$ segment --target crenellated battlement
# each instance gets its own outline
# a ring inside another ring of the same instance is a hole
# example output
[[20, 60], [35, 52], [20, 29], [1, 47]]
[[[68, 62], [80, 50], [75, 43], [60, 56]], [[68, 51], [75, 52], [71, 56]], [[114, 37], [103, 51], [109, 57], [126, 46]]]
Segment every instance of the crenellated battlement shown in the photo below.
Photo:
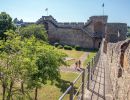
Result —
[[77, 28], [82, 27], [87, 23], [81, 22], [57, 22], [56, 18], [55, 20], [51, 15], [49, 16], [41, 16], [43, 17], [39, 20], [44, 21], [50, 21], [54, 23], [56, 25], [60, 27], [68, 27]]
[[99, 21], [103, 23], [107, 23], [108, 16], [92, 16], [86, 21], [88, 22], [59, 22], [55, 19], [54, 18], [54, 17], [50, 15], [51, 16], [41, 16], [43, 17], [38, 20], [40, 21], [47, 22], [47, 21], [51, 22], [57, 26], [59, 27], [63, 27], [67, 28], [65, 27], [76, 28], [81, 28], [87, 25], [91, 22], [95, 22]]
[[76, 23], [78, 22], [74, 22], [66, 23], [68, 22], [62, 23], [60, 22], [56, 24], [60, 25], [58, 26], [65, 27], [82, 27], [86, 24], [82, 22], [80, 22]]

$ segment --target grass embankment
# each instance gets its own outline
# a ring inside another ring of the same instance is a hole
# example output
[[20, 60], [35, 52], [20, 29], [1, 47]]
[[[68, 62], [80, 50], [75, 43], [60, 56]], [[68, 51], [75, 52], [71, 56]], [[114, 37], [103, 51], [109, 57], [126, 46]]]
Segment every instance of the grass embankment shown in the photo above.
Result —
[[73, 49], [74, 50], [70, 50], [60, 49], [60, 50], [68, 55], [68, 57], [73, 58], [72, 60], [68, 60], [67, 63], [69, 66], [73, 64], [73, 62], [74, 64], [76, 60], [80, 58], [83, 54], [85, 52], [81, 51], [77, 51]]
[[[55, 84], [52, 85], [50, 81], [48, 81], [46, 85], [45, 85], [41, 88], [38, 90], [38, 100], [58, 100], [59, 98], [65, 91], [69, 86], [71, 81], [72, 83], [76, 78], [78, 75], [77, 73], [70, 73], [66, 72], [68, 73], [64, 72], [59, 73], [61, 74], [61, 80], [60, 81], [55, 83]], [[2, 100], [2, 88], [0, 84], [0, 100]], [[68, 94], [66, 95], [64, 100], [68, 100], [69, 99], [69, 95]], [[32, 99], [33, 97], [33, 100], [34, 100], [34, 91], [31, 93], [30, 92]], [[78, 85], [77, 83], [76, 86]]]
[[[38, 100], [58, 100], [59, 98], [65, 91], [69, 86], [71, 81], [72, 83], [78, 75], [78, 74], [75, 73], [61, 72], [61, 81], [60, 82], [53, 85], [52, 86], [50, 82], [49, 82], [40, 89], [38, 93]], [[68, 94], [66, 95], [64, 100], [68, 100], [69, 99], [69, 95]]]
[[83, 64], [83, 67], [86, 67], [87, 63], [91, 61], [92, 58], [96, 55], [96, 51], [92, 52], [90, 52]]

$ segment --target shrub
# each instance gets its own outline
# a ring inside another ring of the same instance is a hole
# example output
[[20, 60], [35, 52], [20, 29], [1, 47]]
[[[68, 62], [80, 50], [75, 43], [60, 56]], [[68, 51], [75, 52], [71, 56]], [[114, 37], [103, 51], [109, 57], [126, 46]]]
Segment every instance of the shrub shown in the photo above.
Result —
[[81, 50], [81, 47], [78, 45], [76, 45], [75, 48], [77, 50]]
[[58, 49], [62, 49], [64, 47], [62, 45], [58, 45], [57, 47]]
[[60, 45], [57, 41], [55, 44], [54, 42], [54, 46], [57, 47]]
[[67, 45], [66, 46], [65, 44], [64, 49], [68, 50], [72, 50], [72, 47]]

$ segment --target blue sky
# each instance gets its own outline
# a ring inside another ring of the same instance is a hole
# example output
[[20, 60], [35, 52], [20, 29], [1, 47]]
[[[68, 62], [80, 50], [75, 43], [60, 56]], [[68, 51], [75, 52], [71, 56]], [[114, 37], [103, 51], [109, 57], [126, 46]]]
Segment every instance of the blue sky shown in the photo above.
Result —
[[4, 11], [10, 14], [12, 18], [18, 17], [16, 18], [21, 19], [22, 19], [25, 21], [34, 22], [38, 20], [42, 15], [47, 15], [47, 13], [44, 9], [48, 8], [48, 14], [54, 16], [58, 21], [63, 22], [86, 22], [89, 18], [90, 16], [97, 15], [101, 15], [103, 14], [102, 5], [104, 2], [104, 11], [105, 15], [108, 15], [108, 21], [111, 22], [123, 22], [128, 23], [129, 26], [130, 24], [130, 0], [0, 0], [0, 12]]

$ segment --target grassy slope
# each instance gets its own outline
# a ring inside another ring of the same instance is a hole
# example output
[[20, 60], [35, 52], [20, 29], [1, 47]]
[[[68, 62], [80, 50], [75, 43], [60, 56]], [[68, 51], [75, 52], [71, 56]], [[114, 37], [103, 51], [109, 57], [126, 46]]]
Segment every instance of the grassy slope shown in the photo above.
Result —
[[63, 51], [65, 53], [70, 57], [77, 59], [85, 52], [81, 51], [71, 50], [67, 50], [61, 49], [61, 51]]
[[71, 64], [75, 63], [76, 60], [82, 56], [84, 52], [82, 51], [71, 50], [67, 50], [61, 49], [61, 51], [62, 51], [68, 55], [68, 57], [74, 58], [74, 60], [67, 61], [68, 66], [69, 65], [73, 65]]
[[[58, 100], [58, 99], [65, 91], [69, 86], [70, 82], [73, 82], [78, 75], [77, 73], [71, 73], [61, 72], [61, 81], [58, 83], [51, 85], [51, 82], [47, 81], [49, 82], [41, 88], [39, 89], [38, 94], [38, 100]], [[0, 84], [0, 92], [1, 90], [0, 95], [0, 100], [2, 99], [2, 90], [1, 92], [2, 89]], [[68, 100], [69, 96], [68, 94], [65, 98], [65, 100]], [[34, 97], [34, 92], [32, 92], [31, 95], [31, 97]]]
[[[54, 85], [51, 85], [50, 82], [49, 82], [40, 89], [39, 88], [38, 96], [39, 100], [57, 100], [65, 91], [69, 86], [70, 82], [74, 81], [74, 79], [79, 75], [75, 73], [61, 72], [61, 81], [58, 85], [58, 83]], [[60, 49], [65, 53], [69, 55], [67, 56], [77, 59], [85, 52], [81, 51], [71, 50], [66, 50]], [[89, 60], [88, 57], [85, 63], [86, 63], [96, 54], [94, 53], [90, 53]], [[69, 96], [68, 94], [65, 98], [65, 100], [68, 100]], [[77, 82], [77, 85], [76, 83], [75, 87], [79, 86], [79, 83], [81, 82]], [[33, 93], [32, 94], [34, 97]]]
[[83, 64], [84, 68], [86, 66], [88, 62], [90, 62], [92, 58], [96, 55], [96, 52], [90, 52]]
[[[58, 99], [65, 91], [69, 86], [70, 82], [74, 81], [74, 79], [79, 75], [75, 73], [71, 73], [61, 72], [61, 82], [58, 84], [57, 82], [55, 85], [51, 85], [50, 82], [44, 86], [39, 90], [38, 95], [39, 99], [37, 100], [58, 100]], [[65, 100], [68, 100], [69, 96], [68, 94], [66, 97], [65, 95]]]

